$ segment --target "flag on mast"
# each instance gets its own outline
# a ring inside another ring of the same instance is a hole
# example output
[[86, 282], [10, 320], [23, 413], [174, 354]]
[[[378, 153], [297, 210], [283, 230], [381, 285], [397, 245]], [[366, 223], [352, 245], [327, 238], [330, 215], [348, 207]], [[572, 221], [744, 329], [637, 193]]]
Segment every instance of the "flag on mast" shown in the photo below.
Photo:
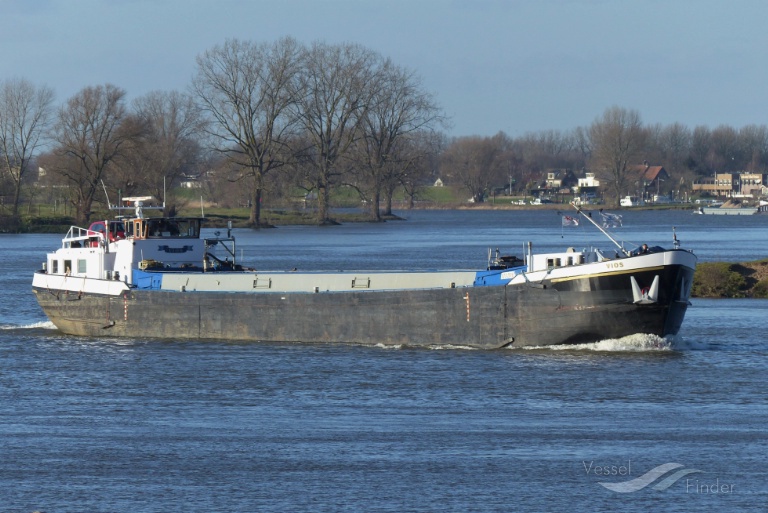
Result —
[[566, 215], [562, 215], [562, 226], [566, 227], [567, 226], [579, 226], [579, 218]]
[[622, 216], [618, 214], [604, 213], [601, 208], [600, 213], [602, 219], [602, 223], [604, 228], [616, 228], [622, 226]]

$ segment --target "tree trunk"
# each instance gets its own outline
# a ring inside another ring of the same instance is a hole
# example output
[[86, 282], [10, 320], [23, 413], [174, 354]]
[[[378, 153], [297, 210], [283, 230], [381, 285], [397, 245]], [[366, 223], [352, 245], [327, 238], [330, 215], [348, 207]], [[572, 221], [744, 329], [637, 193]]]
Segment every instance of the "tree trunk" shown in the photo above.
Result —
[[329, 220], [329, 207], [330, 203], [329, 194], [329, 179], [327, 170], [323, 170], [319, 180], [317, 193], [318, 211], [317, 219], [319, 225], [326, 224]]
[[318, 206], [318, 214], [317, 216], [318, 224], [326, 224], [329, 220], [328, 213], [329, 209], [329, 205], [328, 190], [326, 187], [319, 187], [317, 196]]
[[249, 197], [250, 199], [250, 209], [249, 224], [256, 228], [260, 227], [261, 204], [263, 189], [263, 175], [258, 171], [253, 178], [253, 181]]
[[373, 195], [371, 199], [370, 212], [371, 220], [376, 221], [381, 221], [380, 205], [381, 197], [380, 190], [376, 190]]
[[260, 226], [261, 201], [262, 193], [262, 188], [257, 188], [253, 190], [249, 196], [250, 200], [250, 209], [249, 224], [256, 228]]
[[387, 187], [385, 191], [385, 200], [384, 215], [388, 216], [392, 216], [392, 212], [393, 196], [394, 192], [391, 187]]
[[21, 179], [20, 179], [14, 183], [14, 194], [12, 210], [12, 216], [15, 217], [18, 215], [21, 193]]

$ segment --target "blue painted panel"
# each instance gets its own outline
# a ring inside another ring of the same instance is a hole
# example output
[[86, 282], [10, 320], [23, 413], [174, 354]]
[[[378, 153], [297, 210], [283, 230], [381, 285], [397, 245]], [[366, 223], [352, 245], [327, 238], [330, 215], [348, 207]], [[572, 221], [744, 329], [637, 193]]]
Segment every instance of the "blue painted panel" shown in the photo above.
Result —
[[510, 280], [510, 278], [502, 279], [501, 274], [514, 272], [516, 274], [525, 271], [526, 267], [522, 266], [517, 268], [498, 270], [494, 270], [478, 271], [473, 285], [476, 286], [502, 286], [507, 284]]
[[160, 290], [162, 285], [162, 273], [149, 273], [144, 271], [133, 269], [133, 284], [139, 289]]

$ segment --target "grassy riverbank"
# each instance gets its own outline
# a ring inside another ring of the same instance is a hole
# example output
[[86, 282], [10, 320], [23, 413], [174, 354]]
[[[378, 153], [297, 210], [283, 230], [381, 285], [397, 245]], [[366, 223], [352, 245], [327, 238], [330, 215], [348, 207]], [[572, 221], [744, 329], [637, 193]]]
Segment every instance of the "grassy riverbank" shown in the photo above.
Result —
[[721, 298], [768, 298], [768, 259], [741, 263], [713, 262], [698, 263], [696, 270], [692, 292], [692, 297]]
[[[468, 193], [463, 188], [454, 186], [436, 187], [426, 186], [419, 189], [412, 200], [400, 192], [393, 199], [393, 210], [421, 209], [444, 210], [573, 210], [569, 203], [573, 198], [569, 196], [557, 197], [556, 202], [537, 205], [530, 205], [533, 197], [529, 195], [491, 195], [482, 202], [471, 202], [467, 199]], [[36, 201], [22, 206], [18, 216], [12, 217], [0, 207], [0, 233], [56, 233], [67, 230], [74, 223], [72, 206], [66, 202], [45, 203]], [[204, 212], [207, 227], [224, 228], [230, 220], [235, 228], [248, 228], [249, 209], [232, 205], [227, 202], [218, 203], [200, 195], [198, 190], [179, 189], [174, 192], [175, 202], [181, 216], [199, 216]], [[290, 198], [282, 198], [262, 210], [261, 223], [263, 227], [300, 224], [311, 225], [317, 223], [315, 205], [298, 195]], [[351, 187], [337, 187], [331, 197], [334, 221], [342, 224], [354, 222], [370, 222], [370, 217], [363, 207], [358, 194]], [[103, 203], [94, 203], [91, 219], [111, 218], [115, 215]], [[632, 208], [632, 210], [663, 209], [693, 209], [691, 204], [660, 204]], [[601, 208], [620, 210], [606, 205], [584, 205], [584, 210], [597, 210]], [[394, 216], [387, 219], [398, 219]]]
[[[75, 220], [72, 216], [49, 214], [47, 215], [23, 216], [15, 218], [0, 216], [0, 233], [66, 233], [70, 226], [76, 225]], [[261, 227], [266, 228], [278, 226], [299, 225], [310, 225], [318, 224], [313, 210], [273, 209], [262, 211]], [[221, 208], [212, 208], [204, 210], [205, 227], [212, 228], [225, 228], [230, 221], [234, 228], [250, 228], [249, 219], [249, 210], [242, 208], [225, 209]], [[370, 216], [364, 212], [333, 213], [334, 222], [341, 224], [349, 223], [370, 222]], [[180, 209], [179, 216], [201, 217], [202, 213], [199, 208]], [[96, 213], [91, 216], [91, 220], [105, 219], [114, 217], [114, 215], [105, 211]], [[382, 220], [398, 220], [402, 218], [394, 216], [382, 216]]]

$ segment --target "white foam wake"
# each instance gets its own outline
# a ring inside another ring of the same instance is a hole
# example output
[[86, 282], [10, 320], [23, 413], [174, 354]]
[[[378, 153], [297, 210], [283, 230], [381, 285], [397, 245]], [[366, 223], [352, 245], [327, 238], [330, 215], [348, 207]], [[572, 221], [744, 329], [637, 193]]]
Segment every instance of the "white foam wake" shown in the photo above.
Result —
[[56, 326], [50, 321], [46, 320], [30, 324], [20, 325], [4, 324], [0, 325], [0, 330], [8, 330], [31, 329], [48, 329], [55, 330]]
[[660, 351], [670, 351], [675, 349], [675, 340], [672, 338], [665, 338], [649, 334], [635, 334], [617, 339], [607, 339], [592, 343], [576, 344], [567, 344], [547, 346], [532, 346], [521, 348], [531, 350], [540, 350], [544, 349], [551, 350], [580, 350], [610, 352], [637, 352]]
[[404, 346], [401, 344], [389, 344], [377, 343], [374, 347], [381, 349], [400, 349]]

